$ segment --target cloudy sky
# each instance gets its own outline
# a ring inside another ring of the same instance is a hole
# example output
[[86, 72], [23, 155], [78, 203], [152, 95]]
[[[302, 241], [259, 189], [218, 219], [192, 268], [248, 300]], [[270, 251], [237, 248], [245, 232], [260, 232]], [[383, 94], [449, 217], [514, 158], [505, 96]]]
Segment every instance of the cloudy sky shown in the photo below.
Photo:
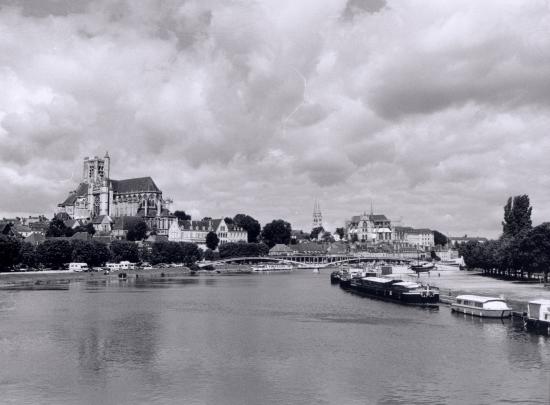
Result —
[[173, 209], [183, 209], [198, 217], [248, 213], [264, 223], [278, 217], [289, 220], [295, 228], [310, 229], [314, 199], [319, 198], [326, 224], [331, 231], [349, 216], [373, 209], [404, 225], [435, 228], [445, 233], [497, 237], [505, 201], [509, 195], [529, 194], [536, 224], [550, 219], [550, 6], [547, 1], [487, 1], [281, 0], [169, 1], [0, 0], [0, 216], [51, 212], [79, 182], [83, 157], [111, 153], [113, 179], [151, 175], [166, 197], [174, 199]]

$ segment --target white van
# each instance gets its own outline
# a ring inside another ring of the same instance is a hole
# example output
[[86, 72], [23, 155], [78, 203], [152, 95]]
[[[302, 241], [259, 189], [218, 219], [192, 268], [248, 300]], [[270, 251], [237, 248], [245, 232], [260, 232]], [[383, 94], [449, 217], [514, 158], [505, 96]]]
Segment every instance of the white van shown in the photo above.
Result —
[[88, 271], [88, 267], [87, 263], [85, 263], [71, 262], [69, 265], [69, 270], [72, 271], [77, 272]]
[[111, 271], [121, 270], [120, 269], [120, 264], [116, 263], [106, 263], [106, 267]]

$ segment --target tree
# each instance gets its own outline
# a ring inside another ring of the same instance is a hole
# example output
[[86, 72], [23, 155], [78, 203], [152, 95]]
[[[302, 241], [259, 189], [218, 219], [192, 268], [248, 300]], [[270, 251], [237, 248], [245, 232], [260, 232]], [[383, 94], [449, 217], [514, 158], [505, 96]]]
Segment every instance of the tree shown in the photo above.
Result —
[[135, 241], [142, 240], [146, 237], [147, 231], [147, 226], [146, 224], [143, 220], [139, 220], [134, 223], [129, 227], [127, 235], [127, 240], [130, 241]]
[[529, 197], [526, 195], [520, 195], [518, 196], [510, 197], [504, 207], [504, 221], [502, 222], [503, 230], [503, 237], [513, 238], [517, 237], [521, 237], [527, 233], [532, 227], [531, 215], [532, 209], [530, 205]]
[[71, 236], [75, 233], [70, 227], [69, 229], [59, 217], [55, 217], [50, 223], [48, 228], [46, 232], [46, 237], [58, 237]]
[[343, 240], [345, 235], [345, 231], [343, 227], [339, 227], [341, 228], [336, 228], [335, 232], [340, 238], [340, 240]]
[[216, 260], [218, 257], [219, 259], [219, 254], [218, 254], [210, 249], [206, 249], [204, 253], [204, 259], [209, 261]]
[[256, 243], [260, 234], [261, 230], [261, 226], [259, 222], [251, 216], [244, 214], [237, 214], [233, 219], [235, 224], [246, 231], [247, 231], [248, 235], [248, 243]]
[[434, 244], [437, 246], [444, 246], [447, 244], [448, 240], [446, 236], [440, 232], [436, 230], [433, 231], [434, 239]]
[[265, 255], [269, 252], [269, 248], [263, 243], [232, 242], [224, 244], [219, 247], [219, 257], [223, 258], [242, 257], [256, 257]]
[[59, 269], [71, 261], [72, 255], [72, 247], [70, 242], [66, 240], [54, 240], [46, 240], [45, 242], [38, 246], [36, 250], [39, 261], [45, 266], [54, 269]]
[[225, 217], [224, 220], [226, 224], [230, 225], [234, 224], [234, 219], [229, 217]]
[[188, 266], [192, 265], [196, 262], [202, 260], [203, 256], [203, 252], [196, 244], [187, 242], [181, 242], [180, 244], [182, 257], [181, 258], [181, 262], [185, 263]]
[[314, 228], [313, 228], [310, 234], [310, 239], [313, 240], [317, 240], [320, 234], [323, 235], [324, 231], [324, 228], [322, 227], [316, 227]]
[[335, 241], [334, 237], [333, 236], [330, 232], [326, 231], [322, 233], [322, 241], [325, 242], [331, 243]]
[[189, 215], [185, 213], [187, 212], [183, 211], [180, 211], [178, 210], [173, 213], [173, 215], [180, 220], [190, 220], [193, 218]]
[[353, 243], [358, 242], [358, 238], [357, 234], [353, 233], [353, 235], [352, 233], [350, 239], [351, 243]]
[[546, 284], [548, 281], [548, 273], [550, 269], [550, 223], [544, 223], [528, 231], [520, 244], [520, 250], [523, 261], [526, 265], [526, 268], [529, 273], [544, 273], [544, 280]]
[[207, 234], [206, 239], [206, 245], [209, 249], [214, 250], [218, 247], [219, 241], [219, 239], [216, 233], [212, 231], [211, 231]]
[[292, 229], [290, 223], [287, 222], [281, 219], [277, 219], [279, 220], [274, 220], [270, 223], [266, 224], [263, 229], [261, 234], [262, 238], [267, 245], [271, 248], [276, 244], [283, 244], [288, 245], [290, 241]]
[[111, 243], [110, 250], [111, 258], [114, 262], [127, 261], [135, 263], [135, 262], [139, 262], [139, 253], [137, 245], [133, 242], [127, 241], [120, 241], [116, 240]]
[[0, 271], [4, 271], [10, 268], [17, 263], [19, 259], [20, 247], [21, 247], [20, 243], [17, 239], [13, 237], [9, 237], [5, 235], [0, 235]]
[[210, 217], [203, 217], [202, 221], [210, 221], [213, 219]]
[[38, 257], [36, 252], [36, 248], [30, 243], [26, 242], [22, 242], [20, 248], [19, 255], [19, 259], [20, 263], [28, 267], [34, 268], [38, 266]]

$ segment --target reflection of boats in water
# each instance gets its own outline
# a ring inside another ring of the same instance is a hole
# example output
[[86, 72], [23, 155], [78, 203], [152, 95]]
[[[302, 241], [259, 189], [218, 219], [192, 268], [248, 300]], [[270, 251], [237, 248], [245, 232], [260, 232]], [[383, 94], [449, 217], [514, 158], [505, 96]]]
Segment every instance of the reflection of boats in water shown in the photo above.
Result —
[[436, 305], [439, 301], [439, 289], [428, 285], [423, 285], [418, 283], [379, 277], [364, 277], [360, 278], [356, 277], [351, 279], [349, 288], [353, 291], [373, 297], [397, 302], [405, 304], [429, 306], [430, 305]]
[[550, 334], [550, 300], [541, 299], [528, 302], [528, 309], [527, 313], [524, 318], [524, 324], [526, 329], [536, 331], [542, 332]]
[[0, 285], [0, 290], [6, 290], [15, 291], [19, 290], [26, 291], [33, 291], [56, 290], [61, 290], [59, 291], [69, 290], [69, 280], [60, 280], [62, 281], [48, 282], [39, 281], [33, 282], [23, 282]]
[[252, 271], [255, 272], [260, 272], [279, 271], [289, 271], [293, 270], [293, 266], [289, 264], [260, 264], [262, 265], [258, 265], [252, 266]]
[[512, 310], [502, 298], [489, 297], [473, 295], [460, 295], [456, 297], [456, 302], [451, 304], [451, 311], [476, 316], [490, 318], [504, 318], [512, 316]]

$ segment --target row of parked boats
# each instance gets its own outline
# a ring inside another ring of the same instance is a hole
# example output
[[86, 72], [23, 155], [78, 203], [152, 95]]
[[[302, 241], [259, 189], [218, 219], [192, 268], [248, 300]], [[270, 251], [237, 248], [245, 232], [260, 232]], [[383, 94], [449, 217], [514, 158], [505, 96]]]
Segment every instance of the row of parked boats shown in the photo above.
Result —
[[[342, 288], [350, 290], [359, 294], [381, 299], [410, 305], [437, 306], [440, 300], [440, 293], [439, 288], [422, 283], [402, 280], [392, 275], [372, 269], [344, 269], [331, 272], [331, 282], [340, 284]], [[459, 295], [451, 305], [451, 311], [484, 318], [508, 318], [512, 316], [513, 311], [503, 298], [474, 295]], [[550, 300], [541, 299], [528, 302], [527, 311], [521, 314], [523, 318], [526, 328], [543, 331], [550, 334]]]

